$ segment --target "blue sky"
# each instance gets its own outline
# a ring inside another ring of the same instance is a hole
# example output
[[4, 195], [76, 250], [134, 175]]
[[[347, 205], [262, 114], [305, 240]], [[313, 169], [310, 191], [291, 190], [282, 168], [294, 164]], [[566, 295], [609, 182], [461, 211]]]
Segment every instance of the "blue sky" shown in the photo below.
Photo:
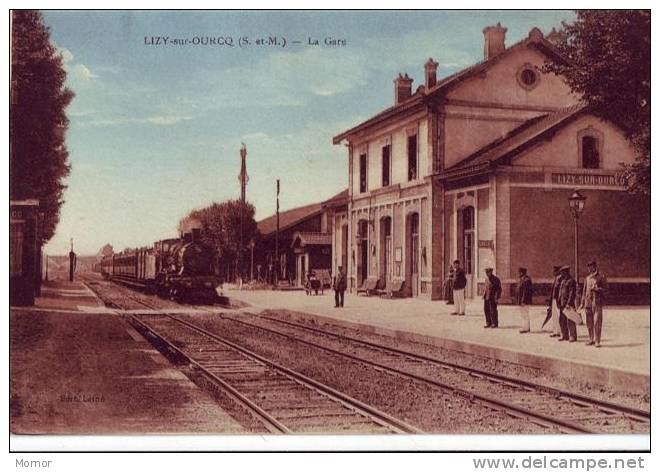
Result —
[[[443, 77], [483, 59], [483, 27], [500, 22], [507, 28], [507, 45], [522, 39], [534, 25], [546, 33], [575, 16], [567, 11], [307, 12], [47, 11], [43, 13], [51, 31], [51, 40], [61, 49], [68, 74], [68, 86], [77, 94], [67, 112], [71, 121], [67, 141], [72, 167], [58, 231], [45, 249], [48, 254], [67, 252], [69, 238], [74, 237], [77, 253], [94, 253], [108, 241], [117, 249], [148, 244], [176, 234], [176, 223], [192, 209], [239, 196], [239, 148], [244, 141], [248, 150], [248, 198], [256, 207], [258, 220], [275, 212], [275, 179], [282, 179], [281, 210], [327, 198], [347, 187], [347, 153], [344, 146], [333, 146], [331, 137], [393, 104], [393, 78], [401, 71], [416, 79], [413, 88], [423, 82], [423, 64], [430, 56], [440, 63], [438, 74]], [[271, 36], [304, 42], [300, 45], [231, 47], [207, 45], [170, 46], [146, 45], [144, 39], [154, 36], [188, 39], [227, 36], [251, 39]], [[322, 41], [327, 37], [346, 40], [346, 47], [307, 47], [308, 36]]]

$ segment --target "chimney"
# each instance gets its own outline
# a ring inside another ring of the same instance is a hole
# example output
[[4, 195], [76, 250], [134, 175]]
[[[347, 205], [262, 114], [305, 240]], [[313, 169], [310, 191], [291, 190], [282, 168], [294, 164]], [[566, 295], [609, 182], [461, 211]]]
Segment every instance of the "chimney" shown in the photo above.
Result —
[[485, 39], [484, 46], [484, 59], [488, 60], [502, 53], [505, 49], [505, 37], [507, 30], [507, 28], [502, 27], [499, 21], [496, 26], [489, 26], [483, 29], [484, 39]]
[[561, 38], [562, 35], [553, 27], [551, 32], [547, 35], [546, 39], [550, 42], [554, 44], [558, 42]]
[[437, 80], [437, 74], [438, 62], [436, 62], [431, 58], [425, 63], [425, 87], [427, 92], [431, 87], [436, 86]]
[[395, 105], [400, 103], [412, 96], [412, 87], [413, 79], [408, 76], [407, 74], [403, 75], [399, 74], [399, 76], [394, 80], [395, 88]]

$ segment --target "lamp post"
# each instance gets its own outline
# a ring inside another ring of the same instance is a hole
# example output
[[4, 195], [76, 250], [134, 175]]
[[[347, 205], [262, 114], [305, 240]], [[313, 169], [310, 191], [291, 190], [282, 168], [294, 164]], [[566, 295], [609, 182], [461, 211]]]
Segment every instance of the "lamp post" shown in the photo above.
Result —
[[572, 195], [568, 198], [569, 202], [569, 207], [574, 220], [574, 247], [575, 273], [576, 283], [579, 283], [579, 235], [578, 222], [580, 215], [583, 211], [585, 206], [586, 197], [581, 194], [578, 190], [575, 190]]

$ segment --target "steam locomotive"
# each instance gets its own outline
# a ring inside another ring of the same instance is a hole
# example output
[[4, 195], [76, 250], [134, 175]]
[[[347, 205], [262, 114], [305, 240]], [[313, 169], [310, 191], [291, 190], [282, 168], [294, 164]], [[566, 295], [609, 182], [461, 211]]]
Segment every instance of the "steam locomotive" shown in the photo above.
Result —
[[223, 281], [216, 275], [216, 252], [201, 241], [199, 229], [194, 229], [189, 233], [185, 233], [181, 238], [167, 239], [155, 242], [153, 246], [136, 249], [128, 249], [120, 253], [105, 257], [100, 263], [102, 275], [106, 278], [168, 298], [179, 301], [220, 301], [217, 290]]

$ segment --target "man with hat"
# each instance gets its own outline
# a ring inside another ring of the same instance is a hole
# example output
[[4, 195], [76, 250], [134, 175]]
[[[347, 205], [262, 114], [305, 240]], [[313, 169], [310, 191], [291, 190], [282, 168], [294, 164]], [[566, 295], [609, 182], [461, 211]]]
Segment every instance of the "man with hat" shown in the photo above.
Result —
[[549, 337], [560, 337], [561, 333], [559, 320], [560, 316], [558, 305], [559, 291], [563, 279], [560, 272], [561, 266], [556, 264], [553, 268], [553, 275], [554, 279], [551, 291], [550, 307], [551, 313], [551, 317], [550, 321], [551, 325], [552, 333]]
[[558, 306], [560, 311], [559, 324], [560, 322], [561, 336], [558, 341], [564, 341], [575, 342], [577, 339], [577, 330], [576, 323], [568, 318], [563, 312], [569, 307], [575, 309], [576, 287], [576, 282], [571, 275], [569, 266], [563, 266], [559, 269], [562, 276], [561, 284], [559, 289]]
[[499, 278], [493, 274], [493, 269], [489, 267], [485, 269], [486, 277], [484, 293], [483, 297], [484, 301], [484, 312], [486, 320], [486, 324], [484, 328], [498, 328], [498, 317], [497, 302], [501, 295], [501, 283]]
[[347, 285], [346, 275], [343, 270], [343, 266], [339, 266], [337, 275], [334, 278], [333, 284], [333, 288], [335, 292], [335, 308], [342, 308], [344, 305], [344, 295]]
[[454, 268], [453, 283], [453, 298], [456, 308], [456, 310], [450, 314], [454, 315], [465, 316], [465, 289], [467, 284], [467, 280], [465, 272], [461, 266], [459, 260], [455, 260], [453, 263]]
[[605, 276], [598, 271], [597, 263], [594, 261], [588, 263], [589, 274], [585, 280], [583, 295], [581, 300], [580, 309], [585, 308], [586, 320], [589, 336], [589, 341], [585, 344], [600, 347], [602, 324], [604, 297], [604, 293], [607, 283]]
[[531, 279], [527, 274], [527, 269], [521, 266], [518, 270], [519, 274], [519, 281], [517, 291], [517, 302], [519, 306], [520, 314], [520, 322], [521, 324], [519, 332], [521, 334], [530, 332], [529, 306], [532, 302], [532, 296], [533, 288]]

